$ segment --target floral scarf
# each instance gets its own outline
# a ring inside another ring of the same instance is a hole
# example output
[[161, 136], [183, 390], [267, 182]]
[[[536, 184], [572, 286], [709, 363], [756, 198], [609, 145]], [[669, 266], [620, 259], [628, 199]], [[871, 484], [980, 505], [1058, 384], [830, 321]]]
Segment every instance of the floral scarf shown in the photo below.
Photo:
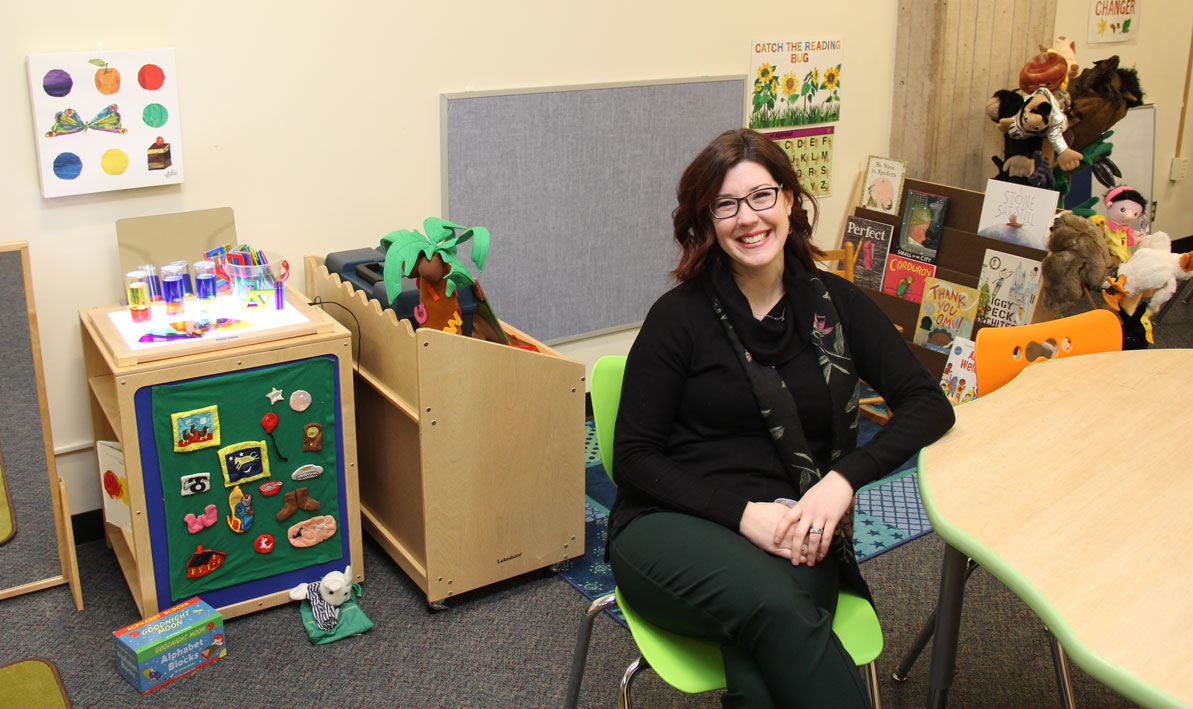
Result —
[[[743, 344], [716, 293], [710, 293], [714, 310], [745, 371], [787, 475], [801, 496], [824, 476], [811, 456], [795, 402], [776, 366], [760, 363]], [[816, 299], [811, 334], [811, 341], [829, 391], [834, 415], [831, 460], [835, 461], [846, 452], [850, 441], [855, 440], [859, 414], [858, 377], [854, 368], [837, 311], [823, 282], [815, 273], [806, 273]], [[852, 508], [837, 525], [829, 551], [848, 563], [855, 564], [853, 544]], [[805, 270], [797, 267], [797, 273]]]

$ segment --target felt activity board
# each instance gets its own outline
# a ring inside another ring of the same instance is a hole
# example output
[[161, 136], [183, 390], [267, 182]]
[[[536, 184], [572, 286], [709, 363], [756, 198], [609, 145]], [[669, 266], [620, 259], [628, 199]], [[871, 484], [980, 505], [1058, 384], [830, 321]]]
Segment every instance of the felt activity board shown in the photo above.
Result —
[[350, 557], [344, 480], [340, 388], [335, 357], [318, 356], [249, 369], [165, 383], [140, 389], [135, 396], [148, 521], [153, 543], [153, 564], [160, 606], [198, 595], [215, 607], [301, 584], [347, 564]]
[[87, 52], [28, 55], [27, 66], [39, 170], [43, 197], [55, 197], [183, 182], [182, 143], [174, 50], [166, 49], [126, 51], [95, 50]]

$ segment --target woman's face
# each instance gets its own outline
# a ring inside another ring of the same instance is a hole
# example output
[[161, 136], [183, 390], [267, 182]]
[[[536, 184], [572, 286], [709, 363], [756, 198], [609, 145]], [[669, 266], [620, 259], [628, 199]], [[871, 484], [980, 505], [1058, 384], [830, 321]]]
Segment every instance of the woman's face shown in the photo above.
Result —
[[[771, 207], [757, 212], [744, 200], [740, 202], [736, 216], [723, 219], [713, 219], [718, 245], [731, 259], [734, 273], [748, 272], [766, 267], [783, 258], [783, 249], [790, 230], [789, 216], [794, 195], [789, 188], [779, 191], [777, 202]], [[761, 188], [778, 186], [778, 183], [765, 167], [756, 162], [741, 162], [728, 170], [718, 193], [718, 197], [742, 198]]]
[[1131, 201], [1122, 200], [1112, 203], [1109, 207], [1107, 216], [1112, 221], [1124, 225], [1129, 224], [1139, 217], [1143, 211], [1141, 206]]

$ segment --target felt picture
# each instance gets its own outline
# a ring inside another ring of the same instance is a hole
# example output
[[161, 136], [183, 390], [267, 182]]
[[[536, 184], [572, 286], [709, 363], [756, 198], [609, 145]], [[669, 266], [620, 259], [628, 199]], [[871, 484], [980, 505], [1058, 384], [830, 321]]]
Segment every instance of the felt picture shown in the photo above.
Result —
[[219, 449], [219, 461], [225, 482], [225, 487], [231, 487], [254, 480], [270, 476], [268, 453], [265, 441], [246, 441]]
[[220, 432], [217, 406], [209, 406], [203, 408], [171, 414], [171, 425], [173, 433], [173, 444], [175, 452], [187, 452], [220, 445]]

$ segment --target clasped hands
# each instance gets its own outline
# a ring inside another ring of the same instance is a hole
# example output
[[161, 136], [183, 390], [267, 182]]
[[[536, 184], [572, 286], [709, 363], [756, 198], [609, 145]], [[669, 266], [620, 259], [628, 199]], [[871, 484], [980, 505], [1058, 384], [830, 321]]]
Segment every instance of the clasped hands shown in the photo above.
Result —
[[791, 560], [793, 564], [813, 566], [827, 555], [838, 523], [852, 505], [854, 496], [852, 486], [839, 472], [831, 471], [812, 487], [792, 508], [777, 502], [748, 502], [739, 525], [739, 532], [757, 546], [767, 552]]

